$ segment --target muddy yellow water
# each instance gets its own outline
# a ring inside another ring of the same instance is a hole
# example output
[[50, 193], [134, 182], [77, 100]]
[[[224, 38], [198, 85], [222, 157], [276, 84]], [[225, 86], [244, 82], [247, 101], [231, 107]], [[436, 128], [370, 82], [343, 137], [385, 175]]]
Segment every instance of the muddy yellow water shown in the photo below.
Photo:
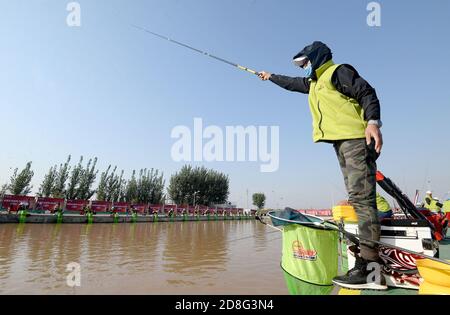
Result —
[[58, 225], [6, 224], [0, 225], [0, 294], [288, 294], [279, 264], [281, 255], [281, 234], [255, 221], [218, 221], [216, 222], [188, 222], [128, 224]]

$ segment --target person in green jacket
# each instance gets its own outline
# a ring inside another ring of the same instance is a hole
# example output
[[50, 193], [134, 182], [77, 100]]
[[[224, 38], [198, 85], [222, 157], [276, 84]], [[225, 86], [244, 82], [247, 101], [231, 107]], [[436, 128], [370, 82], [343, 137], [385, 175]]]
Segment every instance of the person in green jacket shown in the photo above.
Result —
[[376, 200], [378, 212], [378, 214], [380, 221], [387, 218], [391, 218], [393, 216], [393, 212], [389, 204], [385, 198], [378, 193], [376, 195]]
[[431, 191], [427, 191], [424, 199], [423, 206], [425, 208], [431, 211], [436, 213], [439, 212], [443, 205], [444, 204], [440, 203], [438, 198], [433, 197], [432, 193]]
[[[290, 91], [308, 94], [308, 101], [313, 123], [313, 142], [323, 142], [332, 144], [338, 159], [351, 204], [355, 208], [358, 218], [358, 226], [360, 235], [366, 239], [380, 241], [380, 227], [376, 202], [376, 161], [381, 151], [383, 142], [381, 131], [380, 104], [375, 91], [366, 80], [361, 77], [353, 66], [346, 64], [334, 64], [332, 57], [332, 53], [329, 47], [320, 41], [316, 41], [299, 52], [293, 59], [294, 64], [304, 69], [305, 77], [291, 77], [269, 73], [265, 71], [259, 72], [259, 76], [263, 81], [269, 80], [279, 86]], [[336, 284], [351, 289], [387, 289], [385, 278], [381, 275], [377, 277], [369, 277], [373, 263], [380, 263], [377, 246], [374, 242], [360, 241], [360, 254], [356, 258], [355, 267], [349, 271], [346, 275], [337, 277], [332, 281]], [[370, 281], [374, 278], [380, 281]]]
[[423, 201], [422, 206], [423, 207], [427, 209], [429, 209], [431, 202], [433, 198], [432, 195], [432, 191], [426, 191], [425, 196]]

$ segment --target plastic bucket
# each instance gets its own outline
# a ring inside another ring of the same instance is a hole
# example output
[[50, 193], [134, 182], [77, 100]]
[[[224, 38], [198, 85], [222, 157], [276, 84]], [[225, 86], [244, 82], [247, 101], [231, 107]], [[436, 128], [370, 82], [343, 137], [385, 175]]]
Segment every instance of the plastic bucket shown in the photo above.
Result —
[[338, 275], [338, 231], [312, 228], [296, 224], [291, 224], [283, 226], [283, 235], [282, 268], [291, 275], [303, 281], [319, 285], [331, 285], [334, 277]]

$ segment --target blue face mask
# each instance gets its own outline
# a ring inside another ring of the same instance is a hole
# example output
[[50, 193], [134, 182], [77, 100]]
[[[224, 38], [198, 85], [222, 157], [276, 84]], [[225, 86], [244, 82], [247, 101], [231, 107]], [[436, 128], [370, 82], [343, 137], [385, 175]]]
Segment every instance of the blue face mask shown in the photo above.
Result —
[[312, 74], [312, 66], [310, 62], [309, 62], [307, 66], [306, 67], [305, 69], [304, 67], [306, 77], [310, 77]]

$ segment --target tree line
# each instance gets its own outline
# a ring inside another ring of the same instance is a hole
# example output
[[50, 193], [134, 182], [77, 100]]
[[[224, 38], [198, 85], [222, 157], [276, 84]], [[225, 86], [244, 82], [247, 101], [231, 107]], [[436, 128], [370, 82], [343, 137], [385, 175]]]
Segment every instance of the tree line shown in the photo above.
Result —
[[[109, 165], [106, 170], [100, 173], [97, 167], [97, 158], [92, 158], [86, 161], [82, 155], [75, 165], [71, 165], [71, 158], [70, 154], [64, 163], [53, 165], [45, 175], [36, 194], [41, 197], [63, 198], [74, 200], [80, 199], [87, 200], [93, 198], [102, 201], [140, 203], [163, 204], [168, 199], [177, 204], [200, 205], [206, 205], [221, 204], [227, 202], [229, 191], [229, 179], [227, 175], [214, 170], [201, 167], [183, 166], [180, 171], [171, 176], [166, 194], [163, 172], [153, 169], [132, 170], [130, 178], [125, 178], [123, 170], [118, 170], [117, 166]], [[28, 162], [22, 170], [15, 168], [9, 182], [1, 187], [0, 196], [8, 193], [15, 195], [29, 195], [33, 188], [31, 182], [34, 175], [32, 168], [32, 162]], [[94, 188], [97, 178], [99, 183]]]

